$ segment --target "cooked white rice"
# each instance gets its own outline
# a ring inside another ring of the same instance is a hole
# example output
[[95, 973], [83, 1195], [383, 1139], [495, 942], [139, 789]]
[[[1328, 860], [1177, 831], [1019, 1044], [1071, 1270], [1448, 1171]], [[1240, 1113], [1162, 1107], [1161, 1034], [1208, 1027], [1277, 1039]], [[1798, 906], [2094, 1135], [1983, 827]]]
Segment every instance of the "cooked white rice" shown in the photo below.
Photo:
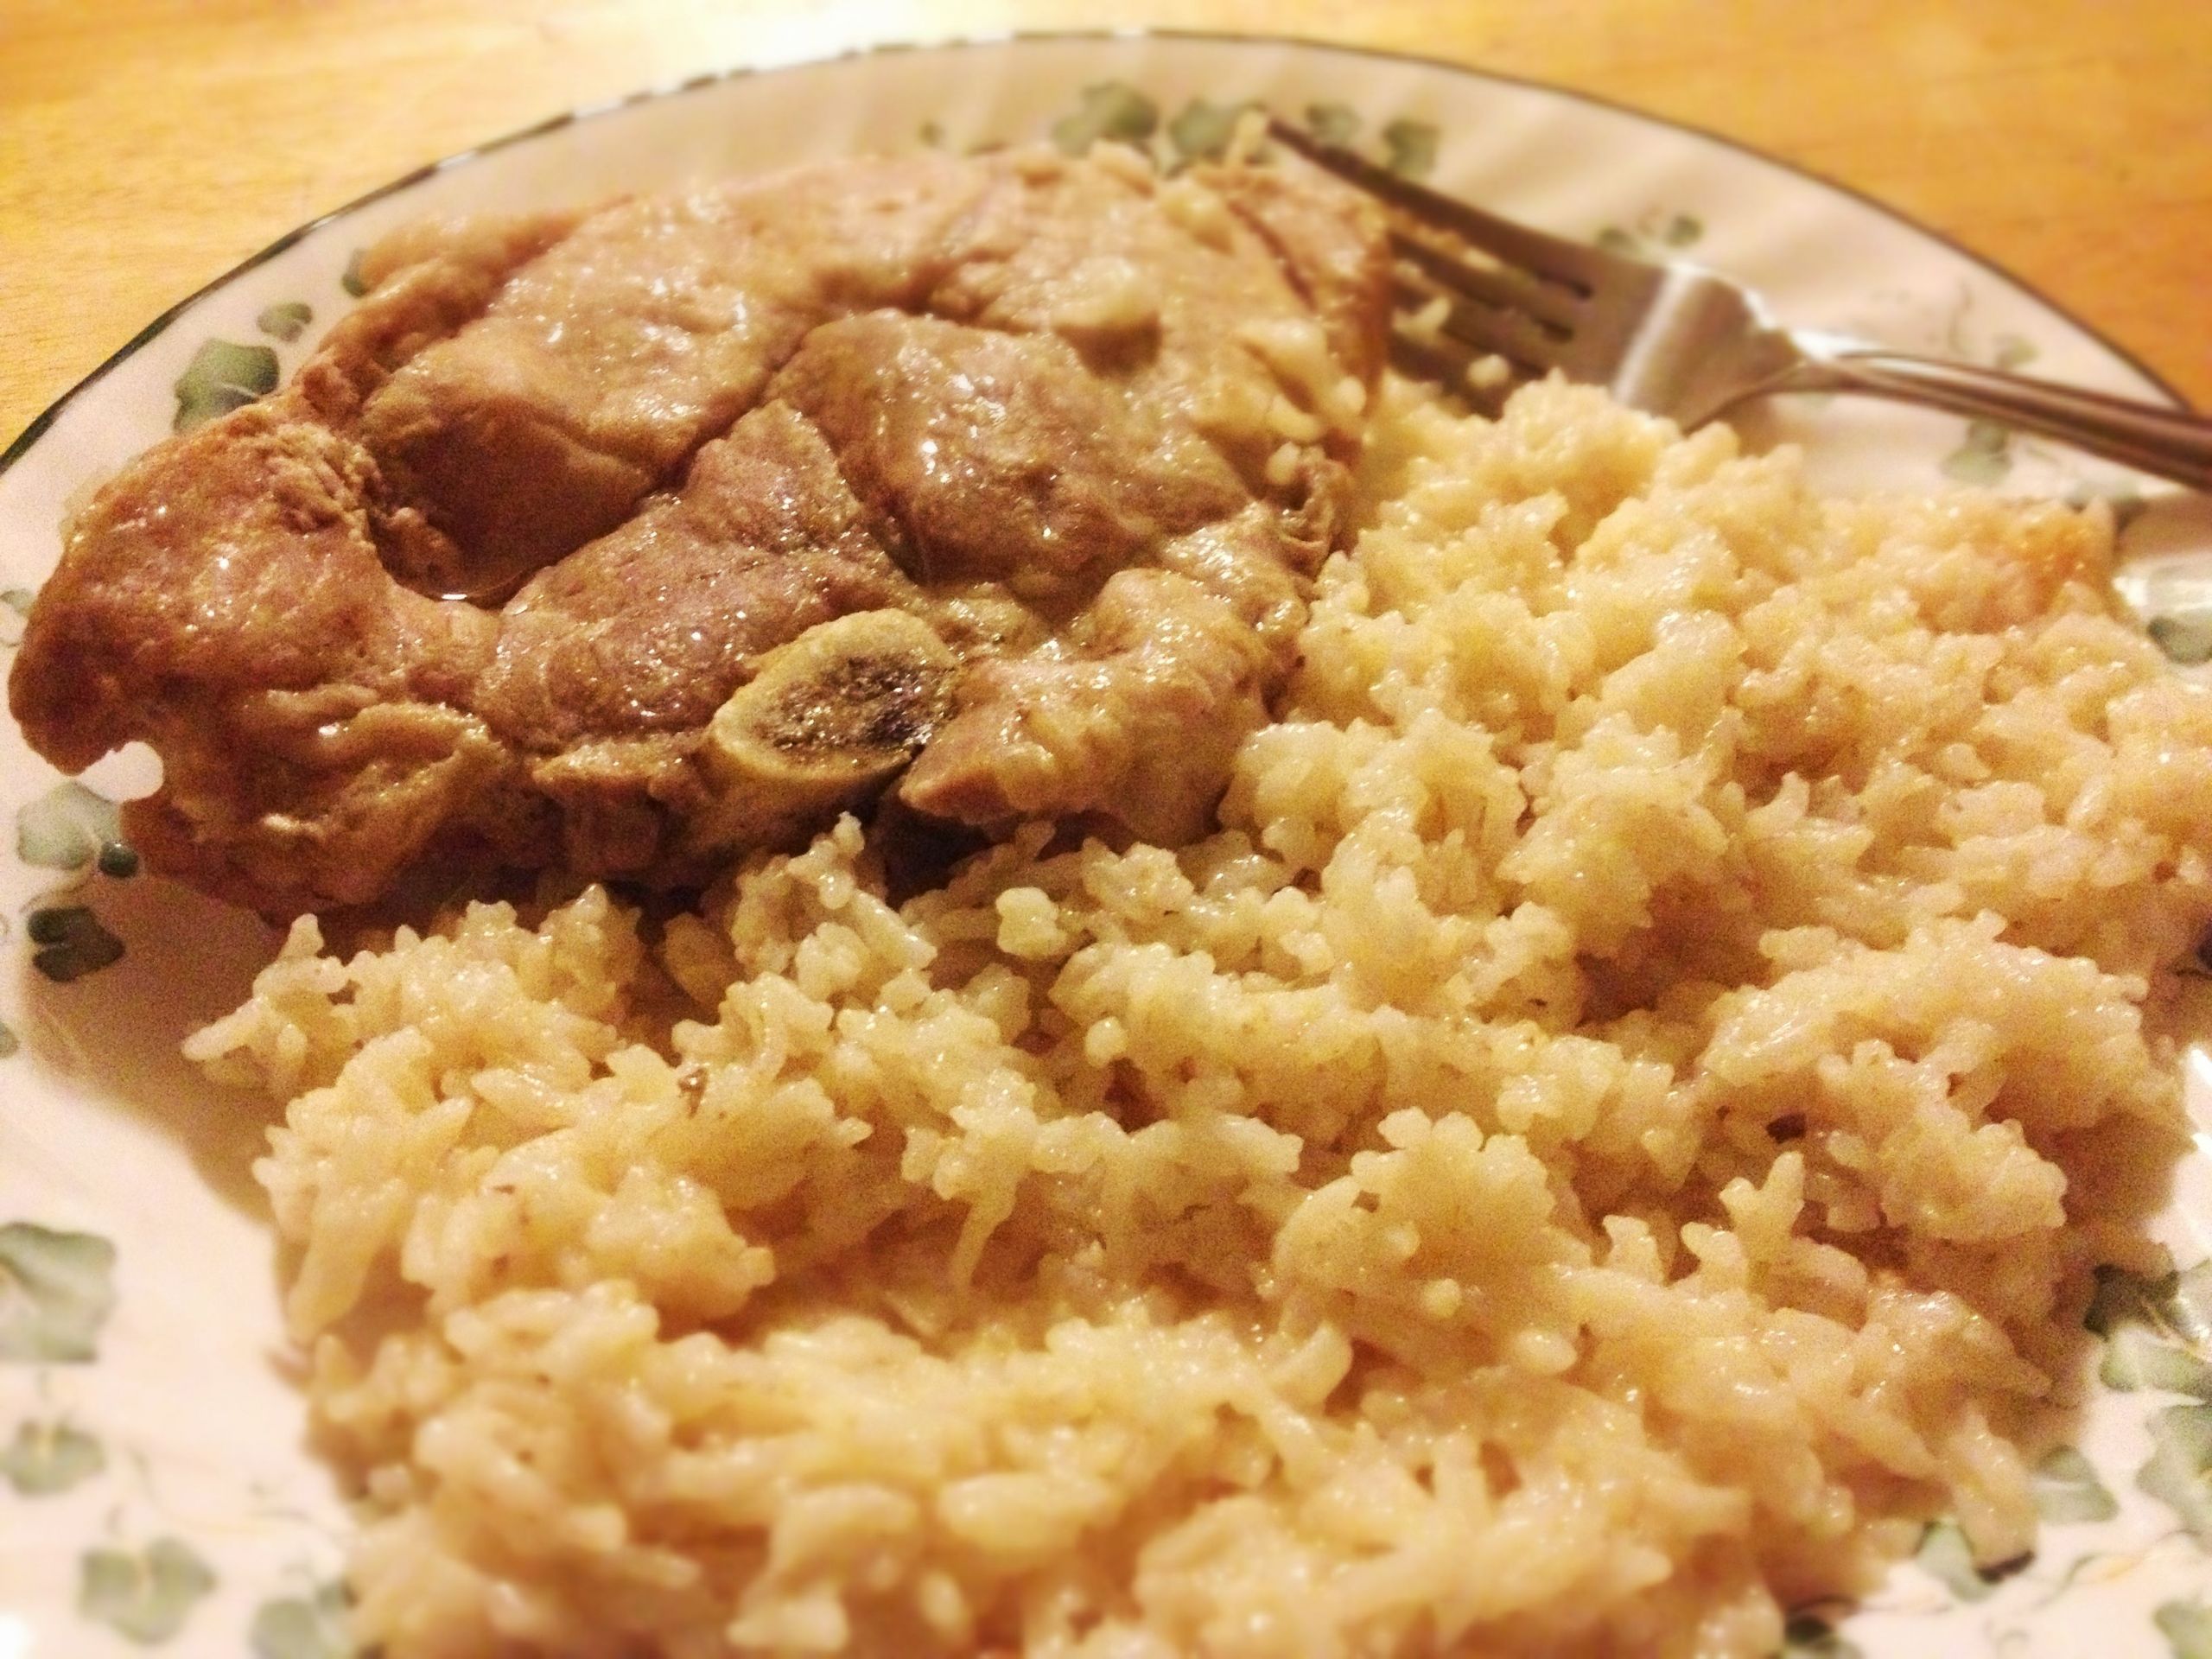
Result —
[[597, 889], [532, 921], [492, 905], [341, 963], [303, 921], [245, 1007], [193, 1040], [195, 1057], [294, 1100], [260, 1173], [298, 1260], [289, 1314], [313, 1355], [316, 1418], [366, 1497], [353, 1568], [359, 1635], [390, 1656], [1007, 1653], [1100, 1659], [1459, 1653], [1766, 1655], [1792, 1604], [1866, 1586], [1933, 1512], [1954, 1512], [1984, 1561], [2031, 1542], [2018, 1431], [2062, 1357], [2088, 1265], [2143, 1249], [2121, 1211], [2177, 1116], [2174, 1057], [2144, 1032], [2151, 980], [2212, 918], [2212, 697], [2177, 680], [2108, 595], [2104, 519], [1970, 494], [1902, 505], [1817, 501], [1789, 454], [1745, 460], [1718, 428], [1687, 441], [1584, 390], [1534, 388], [1493, 427], [1390, 388], [1372, 445], [1368, 529], [1326, 572], [1282, 718], [1246, 746], [1216, 836], [1193, 847], [1058, 849], [1032, 828], [896, 909], [850, 820], [799, 856], [764, 859], [656, 941]]

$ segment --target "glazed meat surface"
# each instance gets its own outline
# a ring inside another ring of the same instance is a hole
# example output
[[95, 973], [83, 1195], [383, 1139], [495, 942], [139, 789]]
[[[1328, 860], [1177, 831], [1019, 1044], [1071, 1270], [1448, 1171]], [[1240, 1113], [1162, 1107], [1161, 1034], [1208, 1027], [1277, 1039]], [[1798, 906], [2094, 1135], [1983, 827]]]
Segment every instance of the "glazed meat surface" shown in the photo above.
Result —
[[370, 292], [280, 392], [150, 450], [92, 499], [34, 608], [10, 681], [10, 704], [35, 747], [71, 771], [136, 738], [162, 755], [162, 790], [126, 807], [125, 830], [154, 867], [272, 915], [371, 901], [415, 865], [566, 866], [588, 875], [692, 881], [742, 848], [791, 839], [889, 786], [918, 813], [969, 824], [1091, 814], [1157, 838], [1197, 830], [1287, 663], [1308, 577], [1338, 539], [1363, 409], [1380, 367], [1388, 278], [1378, 226], [1347, 191], [1292, 166], [1221, 165], [1160, 181], [1133, 157], [1024, 152], [847, 162], [577, 213], [409, 226], [369, 252]]

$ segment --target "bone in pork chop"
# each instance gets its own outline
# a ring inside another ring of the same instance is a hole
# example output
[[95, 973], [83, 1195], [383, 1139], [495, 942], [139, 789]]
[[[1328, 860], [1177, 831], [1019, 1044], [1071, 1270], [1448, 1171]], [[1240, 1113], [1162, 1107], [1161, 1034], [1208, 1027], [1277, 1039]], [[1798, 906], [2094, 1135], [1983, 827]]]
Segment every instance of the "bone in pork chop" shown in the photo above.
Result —
[[1379, 230], [1363, 202], [1294, 165], [1205, 167], [1164, 183], [1130, 156], [1014, 153], [848, 162], [575, 214], [408, 227], [370, 252], [371, 291], [282, 391], [149, 451], [92, 500], [34, 608], [10, 681], [10, 703], [35, 747], [70, 770], [142, 738], [163, 759], [163, 789], [126, 807], [125, 830], [154, 867], [274, 915], [370, 900], [415, 864], [549, 865], [665, 883], [698, 879], [739, 849], [789, 840], [888, 785], [917, 812], [971, 824], [1089, 813], [1162, 838], [1197, 830], [1289, 660], [1306, 578], [1337, 541], [1363, 404], [1379, 369], [1388, 281]]

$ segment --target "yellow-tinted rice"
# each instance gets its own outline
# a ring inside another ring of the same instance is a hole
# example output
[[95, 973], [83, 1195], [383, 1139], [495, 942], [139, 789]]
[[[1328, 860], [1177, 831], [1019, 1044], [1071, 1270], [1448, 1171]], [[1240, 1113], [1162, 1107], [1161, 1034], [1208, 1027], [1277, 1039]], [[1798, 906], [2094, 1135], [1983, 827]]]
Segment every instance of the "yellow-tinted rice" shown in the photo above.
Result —
[[2034, 1525], [2015, 1434], [2061, 1358], [2090, 1263], [2142, 1250], [2120, 1207], [2177, 1119], [2174, 1056], [2144, 1032], [2145, 995], [2212, 917], [2212, 698], [2176, 678], [2108, 595], [2103, 518], [1965, 493], [1915, 504], [1815, 500], [1788, 454], [1743, 459], [1719, 429], [1686, 440], [1586, 391], [1536, 387], [1493, 427], [1389, 387], [1376, 422], [1358, 549], [1327, 569], [1281, 719], [1246, 745], [1215, 836], [1187, 849], [1058, 849], [1032, 827], [895, 910], [850, 820], [798, 856], [763, 859], [656, 938], [597, 889], [532, 920], [492, 905], [341, 964], [304, 921], [246, 1007], [194, 1039], [199, 1058], [294, 1100], [260, 1173], [298, 1260], [289, 1314], [313, 1355], [316, 1418], [367, 1497], [353, 1571], [359, 1635], [397, 1659], [491, 1654], [1022, 1653], [1099, 1659], [1458, 1653], [1768, 1654], [1793, 1603], [1866, 1586], [1931, 1513], [1951, 1511], [1986, 1561], [2024, 1549]]

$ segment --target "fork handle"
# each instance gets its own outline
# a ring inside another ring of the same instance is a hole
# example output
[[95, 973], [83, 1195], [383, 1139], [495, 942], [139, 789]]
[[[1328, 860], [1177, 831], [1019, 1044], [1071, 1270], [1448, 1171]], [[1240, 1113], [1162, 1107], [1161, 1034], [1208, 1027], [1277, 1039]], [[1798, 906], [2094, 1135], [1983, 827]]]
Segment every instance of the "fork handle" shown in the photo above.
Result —
[[2202, 490], [2212, 490], [2212, 420], [2196, 414], [2003, 372], [1799, 333], [1791, 336], [1802, 357], [1761, 391], [1852, 392], [1922, 404], [2037, 433], [2126, 466]]

